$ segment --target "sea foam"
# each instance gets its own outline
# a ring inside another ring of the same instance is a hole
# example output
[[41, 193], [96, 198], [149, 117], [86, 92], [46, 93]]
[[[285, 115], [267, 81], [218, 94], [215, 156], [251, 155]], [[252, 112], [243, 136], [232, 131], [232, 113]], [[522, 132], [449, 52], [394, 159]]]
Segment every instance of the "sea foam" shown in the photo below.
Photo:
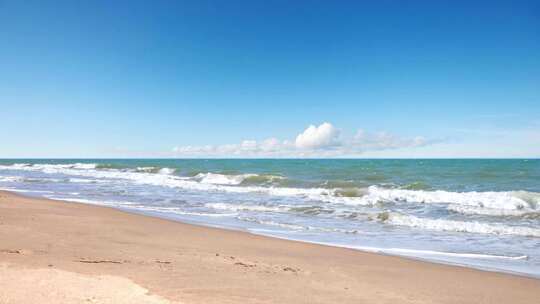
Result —
[[[488, 215], [495, 215], [496, 210], [520, 210], [515, 212], [509, 211], [506, 214], [517, 214], [537, 211], [540, 200], [540, 193], [522, 191], [460, 192], [442, 191], [410, 190], [373, 186], [356, 190], [352, 192], [337, 188], [304, 188], [246, 185], [242, 184], [245, 180], [260, 176], [256, 174], [233, 174], [229, 175], [209, 172], [205, 173], [200, 173], [193, 177], [189, 177], [174, 175], [174, 170], [167, 168], [160, 169], [156, 172], [150, 172], [146, 170], [131, 171], [111, 169], [96, 169], [96, 164], [76, 163], [74, 164], [16, 164], [9, 166], [0, 166], [0, 169], [11, 170], [39, 171], [52, 174], [56, 173], [61, 174], [99, 179], [123, 179], [130, 180], [135, 183], [202, 191], [216, 191], [236, 193], [256, 193], [274, 196], [293, 196], [335, 204], [360, 205], [367, 206], [387, 203], [440, 204], [450, 204], [454, 206], [469, 206], [473, 208], [448, 207], [453, 211], [465, 213], [474, 213]], [[276, 178], [276, 176], [268, 176], [269, 180]], [[344, 192], [354, 195], [344, 196]]]
[[406, 215], [390, 213], [386, 222], [395, 225], [438, 231], [463, 232], [485, 234], [510, 235], [540, 237], [540, 229], [520, 226], [512, 226], [500, 224], [483, 223], [474, 221], [469, 222], [443, 219], [434, 219], [422, 218], [410, 215]]
[[[367, 195], [362, 198], [373, 203], [380, 202], [396, 202], [433, 203], [450, 203], [458, 205], [465, 205], [483, 208], [519, 210], [526, 209], [535, 209], [540, 199], [540, 194], [522, 191], [492, 192], [452, 192], [439, 190], [437, 191], [411, 190], [393, 189], [385, 189], [375, 186], [370, 186]], [[526, 194], [529, 197], [525, 198]]]
[[200, 173], [195, 176], [195, 179], [198, 179], [200, 183], [206, 184], [225, 185], [238, 185], [242, 183], [245, 179], [250, 177], [257, 176], [256, 174], [248, 174], [230, 175], [214, 173]]

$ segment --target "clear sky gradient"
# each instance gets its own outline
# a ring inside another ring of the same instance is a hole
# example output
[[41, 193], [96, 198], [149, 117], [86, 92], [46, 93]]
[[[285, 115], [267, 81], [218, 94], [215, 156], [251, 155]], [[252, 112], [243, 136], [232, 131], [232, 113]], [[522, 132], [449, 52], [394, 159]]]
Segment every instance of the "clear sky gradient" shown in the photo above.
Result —
[[22, 1], [0, 0], [0, 157], [373, 157], [540, 157], [540, 1]]

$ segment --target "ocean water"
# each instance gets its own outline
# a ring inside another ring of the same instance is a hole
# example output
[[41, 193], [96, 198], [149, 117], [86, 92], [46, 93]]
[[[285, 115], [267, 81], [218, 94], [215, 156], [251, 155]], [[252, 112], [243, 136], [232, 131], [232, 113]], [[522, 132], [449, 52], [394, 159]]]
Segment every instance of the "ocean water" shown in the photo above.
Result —
[[259, 234], [404, 256], [497, 271], [509, 272], [540, 277], [540, 159], [486, 160], [181, 160], [20, 160], [0, 160], [0, 188], [35, 196], [114, 207], [119, 209], [193, 223], [247, 231]]

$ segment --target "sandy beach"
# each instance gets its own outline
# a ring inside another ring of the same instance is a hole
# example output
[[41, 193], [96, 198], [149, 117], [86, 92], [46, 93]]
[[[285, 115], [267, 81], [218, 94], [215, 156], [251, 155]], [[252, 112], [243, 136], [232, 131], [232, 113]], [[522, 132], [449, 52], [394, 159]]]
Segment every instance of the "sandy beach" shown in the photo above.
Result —
[[6, 192], [0, 193], [0, 303], [344, 303], [533, 303], [540, 298], [540, 280], [506, 274], [481, 271], [350, 250], [271, 238], [240, 232], [197, 226], [124, 212], [104, 207], [25, 197]]
[[0, 120], [0, 304], [169, 304], [173, 303], [220, 304], [470, 304], [540, 304], [540, 1], [213, 1], [0, 1]]

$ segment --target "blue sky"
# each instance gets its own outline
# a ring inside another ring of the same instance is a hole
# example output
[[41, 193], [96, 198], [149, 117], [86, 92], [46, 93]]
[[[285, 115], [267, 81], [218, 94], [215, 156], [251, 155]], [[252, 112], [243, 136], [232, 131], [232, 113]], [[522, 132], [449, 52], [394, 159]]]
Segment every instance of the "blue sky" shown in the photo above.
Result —
[[538, 1], [121, 1], [4, 1], [0, 2], [0, 99], [2, 126], [0, 130], [0, 157], [540, 157], [540, 5]]

